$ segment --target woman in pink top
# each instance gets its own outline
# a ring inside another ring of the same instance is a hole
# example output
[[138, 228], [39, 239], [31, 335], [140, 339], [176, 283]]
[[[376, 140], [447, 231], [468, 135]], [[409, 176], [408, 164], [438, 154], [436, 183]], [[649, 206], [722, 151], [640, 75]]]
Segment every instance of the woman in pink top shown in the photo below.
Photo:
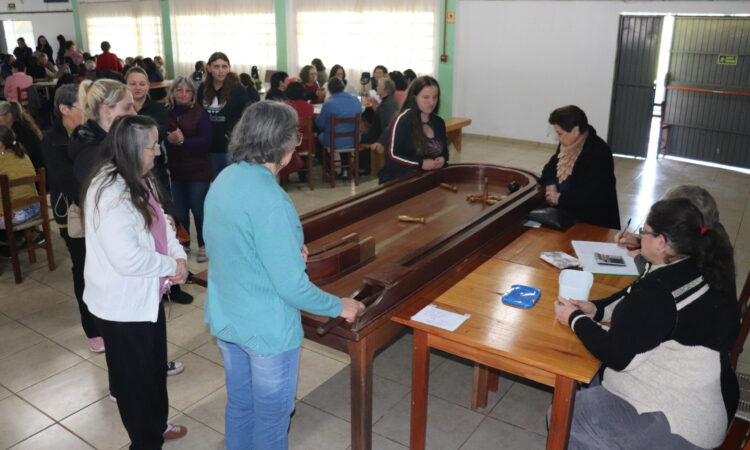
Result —
[[12, 75], [6, 79], [4, 89], [4, 94], [8, 102], [9, 101], [16, 101], [21, 103], [28, 98], [26, 93], [22, 94], [24, 98], [20, 99], [18, 97], [18, 88], [23, 89], [30, 87], [33, 83], [33, 78], [25, 73], [25, 65], [21, 60], [17, 60], [11, 64], [12, 71]]

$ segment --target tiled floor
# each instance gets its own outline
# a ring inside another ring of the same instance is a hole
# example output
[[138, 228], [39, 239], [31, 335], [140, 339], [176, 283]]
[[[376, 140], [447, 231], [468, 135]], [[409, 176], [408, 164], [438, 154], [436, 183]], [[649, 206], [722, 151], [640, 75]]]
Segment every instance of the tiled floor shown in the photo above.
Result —
[[[72, 288], [69, 259], [59, 235], [54, 240], [58, 269], [49, 273], [42, 257], [36, 265], [23, 264], [24, 282], [15, 286], [8, 262], [0, 263], [0, 448], [61, 450], [89, 448], [118, 449], [127, 446], [128, 440], [114, 404], [108, 398], [105, 357], [89, 353], [80, 325]], [[436, 449], [543, 449], [545, 440], [544, 414], [551, 400], [550, 390], [513, 377], [502, 379], [499, 392], [492, 394], [487, 408], [477, 411], [470, 410], [471, 365], [437, 352], [432, 356], [428, 424], [428, 447]], [[202, 321], [205, 294], [201, 288], [188, 286], [197, 299], [192, 305], [174, 305], [168, 325], [169, 354], [187, 365], [184, 374], [169, 378], [170, 418], [191, 428], [189, 435], [164, 447], [186, 449], [223, 448], [223, 410], [226, 396], [220, 353]], [[632, 229], [643, 220], [651, 203], [672, 186], [686, 183], [703, 185], [713, 193], [719, 203], [722, 221], [734, 241], [739, 278], [743, 280], [750, 266], [750, 176], [724, 170], [670, 161], [648, 162], [618, 157], [615, 162], [622, 220], [633, 217]], [[347, 449], [349, 440], [348, 356], [306, 340], [302, 350], [297, 410], [291, 426], [290, 447], [297, 449]], [[408, 444], [411, 335], [407, 334], [376, 357], [374, 380], [374, 447], [380, 449], [404, 449]], [[463, 154], [452, 153], [452, 161], [496, 163], [539, 171], [552, 152], [548, 147], [517, 144], [466, 136]], [[371, 177], [356, 188], [345, 183], [332, 190], [320, 182], [312, 192], [304, 185], [292, 183], [288, 190], [301, 214], [377, 184]], [[740, 369], [750, 373], [750, 355], [740, 360]], [[190, 265], [193, 272], [203, 268], [190, 256]]]

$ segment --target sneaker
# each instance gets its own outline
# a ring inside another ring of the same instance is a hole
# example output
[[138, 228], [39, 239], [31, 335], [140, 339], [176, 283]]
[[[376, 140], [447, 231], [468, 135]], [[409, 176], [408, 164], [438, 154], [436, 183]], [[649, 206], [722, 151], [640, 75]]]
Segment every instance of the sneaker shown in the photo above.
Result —
[[167, 365], [167, 375], [170, 376], [179, 374], [183, 372], [184, 370], [184, 364], [178, 361], [169, 361]]
[[89, 348], [91, 352], [100, 353], [105, 351], [105, 347], [103, 338], [101, 337], [97, 337], [93, 338], [89, 338]]
[[198, 253], [196, 259], [197, 262], [201, 263], [206, 262], [208, 258], [207, 257], [206, 253], [205, 246], [199, 248]]
[[172, 440], [180, 438], [186, 435], [188, 431], [187, 427], [182, 425], [178, 425], [168, 424], [167, 427], [167, 431], [164, 432], [163, 435], [164, 440]]

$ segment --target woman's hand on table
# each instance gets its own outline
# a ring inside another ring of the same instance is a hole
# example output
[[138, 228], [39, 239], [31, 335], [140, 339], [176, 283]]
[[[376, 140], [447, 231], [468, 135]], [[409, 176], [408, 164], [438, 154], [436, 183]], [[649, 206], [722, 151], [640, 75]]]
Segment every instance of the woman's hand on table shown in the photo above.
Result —
[[555, 185], [547, 185], [545, 191], [545, 199], [547, 203], [553, 206], [557, 206], [559, 202], [560, 193]]
[[593, 319], [596, 312], [596, 306], [588, 301], [572, 300], [559, 297], [555, 304], [554, 309], [557, 320], [563, 325], [568, 326], [570, 315], [574, 312], [580, 310], [587, 316]]
[[445, 164], [445, 160], [442, 156], [434, 159], [424, 159], [422, 163], [422, 170], [435, 170], [441, 168]]
[[354, 320], [365, 308], [364, 304], [351, 298], [343, 297], [341, 299], [343, 307], [340, 317], [344, 318], [348, 322], [353, 322]]
[[377, 142], [370, 144], [370, 149], [380, 154], [384, 153], [384, 146], [381, 144]]
[[177, 263], [175, 275], [168, 278], [172, 284], [181, 284], [185, 283], [188, 275], [188, 271], [185, 259], [177, 259], [176, 262]]
[[167, 138], [168, 142], [175, 145], [182, 145], [184, 142], [184, 136], [181, 130], [179, 128], [174, 131], [169, 133], [168, 132]]
[[626, 248], [629, 250], [635, 250], [641, 248], [641, 242], [640, 238], [637, 234], [620, 231], [614, 236], [614, 241], [619, 247]]

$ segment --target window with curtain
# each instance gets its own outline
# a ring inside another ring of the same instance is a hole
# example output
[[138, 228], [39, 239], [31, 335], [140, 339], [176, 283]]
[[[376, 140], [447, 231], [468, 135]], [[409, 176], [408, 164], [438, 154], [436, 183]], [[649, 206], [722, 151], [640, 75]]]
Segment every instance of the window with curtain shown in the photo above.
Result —
[[313, 58], [321, 58], [328, 70], [335, 64], [341, 64], [347, 71], [347, 77], [351, 82], [358, 80], [362, 71], [371, 72], [376, 65], [384, 65], [390, 70], [403, 70], [410, 68], [419, 74], [434, 74], [436, 65], [435, 59], [438, 29], [439, 5], [435, 0], [362, 0], [354, 2], [343, 2], [336, 0], [295, 0], [294, 5], [294, 17], [296, 32], [296, 49], [290, 49], [290, 55], [297, 54], [290, 59], [297, 62], [299, 68], [310, 63]]
[[163, 56], [163, 50], [161, 20], [161, 10], [158, 0], [144, 0], [140, 1], [119, 1], [102, 3], [80, 2], [81, 21], [85, 48], [81, 50], [96, 54], [101, 53], [100, 45], [102, 41], [108, 41], [111, 45], [111, 51], [121, 58], [140, 56], [146, 57]]
[[230, 61], [233, 71], [237, 73], [248, 72], [254, 64], [262, 70], [276, 67], [276, 36], [274, 6], [274, 0], [211, 0], [170, 0], [170, 9], [172, 36], [176, 73], [180, 75], [190, 75], [194, 70], [194, 63], [199, 60], [207, 61], [211, 54], [218, 51], [226, 54]]

